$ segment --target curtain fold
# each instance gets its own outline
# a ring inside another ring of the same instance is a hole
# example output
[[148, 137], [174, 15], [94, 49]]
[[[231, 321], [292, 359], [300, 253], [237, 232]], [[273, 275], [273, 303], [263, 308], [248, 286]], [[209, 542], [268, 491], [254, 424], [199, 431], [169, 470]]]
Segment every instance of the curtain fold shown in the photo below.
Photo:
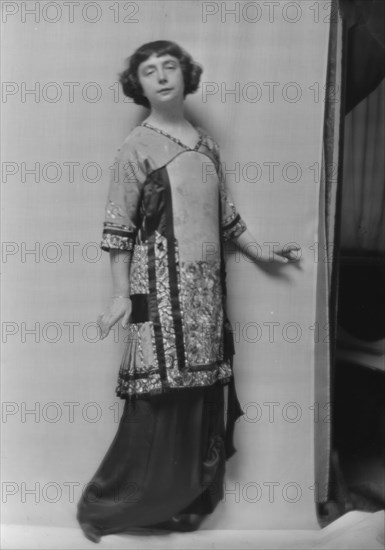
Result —
[[317, 301], [316, 310], [318, 323], [324, 323], [328, 337], [327, 346], [318, 345], [315, 357], [315, 401], [330, 412], [330, 422], [315, 424], [315, 474], [316, 482], [321, 490], [318, 493], [318, 502], [322, 503], [330, 500], [331, 468], [331, 439], [333, 411], [333, 389], [335, 346], [338, 279], [339, 233], [342, 167], [341, 162], [341, 145], [343, 137], [344, 89], [344, 56], [346, 52], [344, 26], [337, 8], [337, 0], [333, 0], [332, 13], [337, 13], [337, 17], [331, 19], [329, 42], [326, 88], [322, 164], [319, 203], [319, 240], [318, 247], [321, 252], [317, 266], [318, 274]]
[[384, 174], [385, 170], [385, 158], [383, 153], [385, 148], [385, 80], [346, 116], [345, 123], [344, 166], [341, 219], [341, 247], [345, 250], [353, 250], [361, 253], [372, 252], [376, 255], [385, 251], [385, 214], [384, 210], [385, 196]]

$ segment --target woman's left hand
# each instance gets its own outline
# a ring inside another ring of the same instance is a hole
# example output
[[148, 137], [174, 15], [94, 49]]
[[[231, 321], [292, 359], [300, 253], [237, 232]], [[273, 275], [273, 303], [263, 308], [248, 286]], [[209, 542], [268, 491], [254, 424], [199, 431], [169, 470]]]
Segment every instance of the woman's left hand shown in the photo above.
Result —
[[273, 251], [273, 256], [272, 260], [279, 263], [298, 262], [301, 258], [301, 247], [294, 245], [287, 245], [281, 249], [277, 249]]
[[234, 240], [243, 252], [244, 254], [257, 263], [272, 263], [285, 264], [291, 262], [298, 262], [301, 258], [301, 247], [294, 242], [285, 244], [284, 246], [279, 248], [277, 247], [278, 243], [262, 243], [265, 245], [269, 245], [268, 247], [260, 245], [247, 228], [246, 230]]

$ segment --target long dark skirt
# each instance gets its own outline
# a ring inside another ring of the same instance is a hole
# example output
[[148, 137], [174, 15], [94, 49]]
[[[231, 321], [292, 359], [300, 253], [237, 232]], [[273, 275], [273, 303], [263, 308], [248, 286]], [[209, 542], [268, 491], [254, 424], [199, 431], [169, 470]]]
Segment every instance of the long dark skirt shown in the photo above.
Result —
[[222, 497], [226, 458], [233, 453], [228, 451], [224, 421], [224, 386], [219, 383], [207, 388], [195, 388], [133, 400], [126, 400], [123, 413], [116, 435], [99, 468], [87, 486], [78, 504], [77, 520], [81, 523], [89, 523], [100, 530], [101, 535], [116, 533], [135, 527], [153, 526], [181, 513], [207, 514], [212, 512]]

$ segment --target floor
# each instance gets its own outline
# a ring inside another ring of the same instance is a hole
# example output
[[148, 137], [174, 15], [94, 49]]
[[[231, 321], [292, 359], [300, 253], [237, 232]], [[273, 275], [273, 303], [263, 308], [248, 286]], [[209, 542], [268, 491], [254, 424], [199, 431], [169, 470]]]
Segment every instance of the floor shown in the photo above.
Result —
[[344, 515], [323, 529], [316, 531], [300, 531], [296, 530], [268, 531], [263, 530], [257, 531], [208, 531], [203, 530], [187, 534], [132, 531], [128, 533], [103, 537], [98, 546], [86, 539], [80, 529], [19, 525], [2, 526], [2, 546], [3, 550], [46, 549], [54, 550], [61, 549], [81, 550], [90, 548], [123, 549], [141, 549], [145, 550], [158, 549], [238, 549], [269, 550], [292, 549], [300, 550], [325, 549], [335, 550], [340, 549], [375, 550], [384, 548], [384, 510], [373, 513], [353, 511]]

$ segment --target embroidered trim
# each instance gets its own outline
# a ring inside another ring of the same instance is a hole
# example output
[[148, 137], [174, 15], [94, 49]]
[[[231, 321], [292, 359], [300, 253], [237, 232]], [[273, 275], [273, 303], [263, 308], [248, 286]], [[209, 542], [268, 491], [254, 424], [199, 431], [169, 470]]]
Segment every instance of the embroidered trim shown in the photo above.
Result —
[[143, 245], [135, 244], [131, 263], [130, 282], [130, 295], [141, 294], [149, 294], [148, 262], [148, 246], [144, 244]]
[[197, 151], [201, 145], [203, 140], [203, 137], [200, 131], [196, 128], [198, 132], [199, 136], [198, 142], [196, 144], [193, 148], [190, 147], [184, 144], [184, 143], [167, 132], [150, 124], [146, 122], [142, 122], [141, 125], [150, 129], [166, 137], [175, 143], [179, 145], [185, 149], [189, 151]]
[[129, 227], [125, 225], [112, 222], [108, 221], [109, 222], [104, 222], [103, 225], [104, 229], [110, 229], [112, 233], [113, 232], [116, 231], [117, 233], [122, 232], [132, 233], [136, 232], [136, 228], [134, 227]]
[[176, 339], [171, 301], [171, 293], [170, 289], [167, 239], [155, 231], [155, 266], [156, 290], [160, 324], [162, 328], [162, 336], [166, 370], [168, 371], [174, 368], [178, 368], [177, 362], [176, 343]]
[[238, 215], [238, 219], [234, 220], [235, 221], [229, 225], [231, 226], [224, 227], [222, 228], [222, 232], [223, 240], [226, 241], [236, 238], [242, 234], [247, 229], [246, 225], [242, 219]]
[[108, 221], [103, 223], [103, 232], [100, 246], [103, 250], [108, 251], [111, 249], [118, 249], [132, 251], [137, 231], [135, 227], [129, 227], [125, 225]]
[[109, 233], [107, 232], [103, 232], [103, 237], [100, 243], [101, 249], [108, 252], [111, 249], [116, 249], [130, 251], [134, 249], [134, 243], [132, 237], [123, 236]]
[[173, 389], [181, 389], [191, 387], [204, 387], [213, 385], [218, 381], [223, 384], [228, 384], [233, 376], [230, 362], [226, 361], [212, 366], [212, 370], [193, 371], [170, 371], [169, 376], [170, 384], [166, 386], [162, 384], [159, 372], [151, 372], [147, 374], [131, 376], [120, 377], [116, 390], [117, 396], [124, 398], [135, 395], [152, 395], [166, 392]]

